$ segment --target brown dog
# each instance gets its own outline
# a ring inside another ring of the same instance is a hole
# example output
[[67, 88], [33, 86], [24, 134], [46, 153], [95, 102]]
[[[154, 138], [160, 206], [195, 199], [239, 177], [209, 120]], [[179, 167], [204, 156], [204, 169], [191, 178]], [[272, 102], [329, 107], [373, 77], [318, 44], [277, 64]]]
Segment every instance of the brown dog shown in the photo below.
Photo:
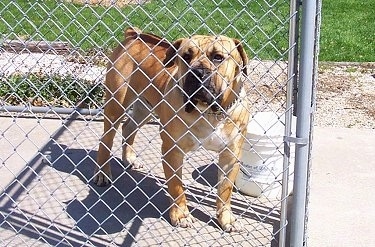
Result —
[[163, 166], [169, 194], [174, 200], [169, 213], [172, 224], [187, 227], [191, 226], [193, 219], [189, 212], [182, 182], [182, 167], [184, 155], [188, 152], [196, 149], [201, 146], [219, 153], [219, 163], [217, 209], [218, 222], [225, 231], [238, 231], [240, 227], [231, 211], [231, 196], [234, 182], [240, 167], [238, 159], [244, 139], [244, 134], [249, 118], [249, 109], [241, 78], [242, 73], [246, 74], [247, 56], [239, 41], [223, 36], [205, 36], [197, 35], [190, 38], [179, 39], [172, 44], [156, 36], [128, 28], [125, 33], [125, 40], [113, 51], [106, 78], [106, 101], [104, 109], [104, 132], [98, 151], [96, 175], [94, 181], [99, 186], [106, 186], [112, 178], [109, 160], [115, 132], [125, 115], [125, 111], [132, 105], [133, 109], [131, 117], [127, 119], [122, 128], [123, 142], [123, 161], [136, 167], [140, 166], [132, 147], [137, 130], [150, 119], [152, 111], [160, 117], [163, 161]]

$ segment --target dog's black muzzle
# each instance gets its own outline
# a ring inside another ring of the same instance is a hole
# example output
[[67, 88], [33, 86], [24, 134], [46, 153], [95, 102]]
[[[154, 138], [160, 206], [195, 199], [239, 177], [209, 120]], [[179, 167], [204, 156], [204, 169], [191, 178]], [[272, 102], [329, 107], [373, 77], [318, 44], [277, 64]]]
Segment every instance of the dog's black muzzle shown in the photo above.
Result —
[[202, 68], [192, 68], [190, 72], [186, 75], [185, 82], [183, 86], [183, 89], [185, 93], [184, 98], [184, 102], [186, 102], [185, 111], [189, 113], [192, 112], [199, 101], [206, 104], [210, 107], [212, 111], [217, 112], [220, 108], [220, 104], [222, 100], [222, 95], [220, 94], [220, 90], [216, 89], [214, 84], [212, 81], [212, 71], [208, 69]]

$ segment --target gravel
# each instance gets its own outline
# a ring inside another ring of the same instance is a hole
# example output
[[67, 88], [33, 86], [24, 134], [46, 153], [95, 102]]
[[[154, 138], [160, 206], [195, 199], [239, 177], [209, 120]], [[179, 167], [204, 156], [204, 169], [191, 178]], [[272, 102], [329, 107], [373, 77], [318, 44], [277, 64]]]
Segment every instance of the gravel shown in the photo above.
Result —
[[9, 76], [15, 74], [41, 73], [49, 75], [55, 75], [63, 77], [70, 77], [94, 82], [101, 81], [104, 79], [106, 68], [101, 66], [97, 66], [87, 61], [83, 63], [79, 63], [72, 61], [67, 57], [63, 55], [58, 55], [38, 53], [25, 53], [19, 54], [7, 52], [0, 52], [0, 76]]
[[375, 63], [320, 63], [318, 79], [315, 120], [316, 125], [321, 126], [375, 129]]

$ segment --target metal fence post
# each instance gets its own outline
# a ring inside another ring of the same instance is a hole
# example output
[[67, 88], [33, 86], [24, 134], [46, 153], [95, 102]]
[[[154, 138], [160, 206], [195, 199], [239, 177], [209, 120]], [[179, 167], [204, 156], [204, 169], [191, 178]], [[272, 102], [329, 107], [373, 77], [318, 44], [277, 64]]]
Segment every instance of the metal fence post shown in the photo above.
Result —
[[291, 227], [290, 246], [295, 247], [299, 247], [304, 246], [305, 217], [305, 213], [308, 172], [309, 146], [310, 142], [309, 141], [311, 117], [311, 109], [312, 111], [311, 101], [313, 77], [314, 59], [315, 31], [316, 5], [316, 0], [305, 1], [302, 2], [301, 46], [300, 69], [300, 74], [298, 86], [298, 99], [296, 135], [298, 143], [296, 143], [295, 165], [294, 178], [294, 186], [292, 212]]
[[[290, 0], [290, 18], [289, 27], [289, 46], [290, 48], [288, 56], [287, 88], [286, 101], [285, 128], [285, 136], [288, 137], [291, 135], [292, 124], [293, 106], [294, 95], [295, 86], [293, 86], [297, 83], [298, 55], [298, 30], [299, 6], [300, 2], [297, 0]], [[282, 199], [281, 203], [280, 222], [279, 247], [285, 247], [287, 238], [287, 226], [288, 222], [287, 217], [288, 212], [287, 207], [288, 201], [289, 167], [290, 151], [290, 142], [284, 142], [284, 153], [289, 155], [284, 155], [283, 166], [284, 174], [283, 172]]]

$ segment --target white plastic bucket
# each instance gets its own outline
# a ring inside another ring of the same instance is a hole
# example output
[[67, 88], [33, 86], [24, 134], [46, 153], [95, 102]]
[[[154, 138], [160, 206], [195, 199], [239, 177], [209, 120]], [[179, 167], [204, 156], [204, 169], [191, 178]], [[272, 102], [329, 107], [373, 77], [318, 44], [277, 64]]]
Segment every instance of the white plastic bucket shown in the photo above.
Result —
[[[272, 112], [260, 112], [255, 115], [248, 125], [246, 139], [243, 147], [242, 154], [240, 158], [242, 163], [241, 168], [236, 180], [236, 185], [239, 190], [244, 193], [254, 197], [263, 196], [271, 198], [280, 198], [281, 194], [283, 170], [283, 160], [284, 146], [283, 142], [284, 130], [284, 116], [278, 117], [278, 115]], [[289, 193], [292, 189], [293, 179], [293, 165], [291, 165], [289, 167]], [[290, 150], [291, 157], [290, 158], [291, 164], [294, 160], [294, 150]]]

